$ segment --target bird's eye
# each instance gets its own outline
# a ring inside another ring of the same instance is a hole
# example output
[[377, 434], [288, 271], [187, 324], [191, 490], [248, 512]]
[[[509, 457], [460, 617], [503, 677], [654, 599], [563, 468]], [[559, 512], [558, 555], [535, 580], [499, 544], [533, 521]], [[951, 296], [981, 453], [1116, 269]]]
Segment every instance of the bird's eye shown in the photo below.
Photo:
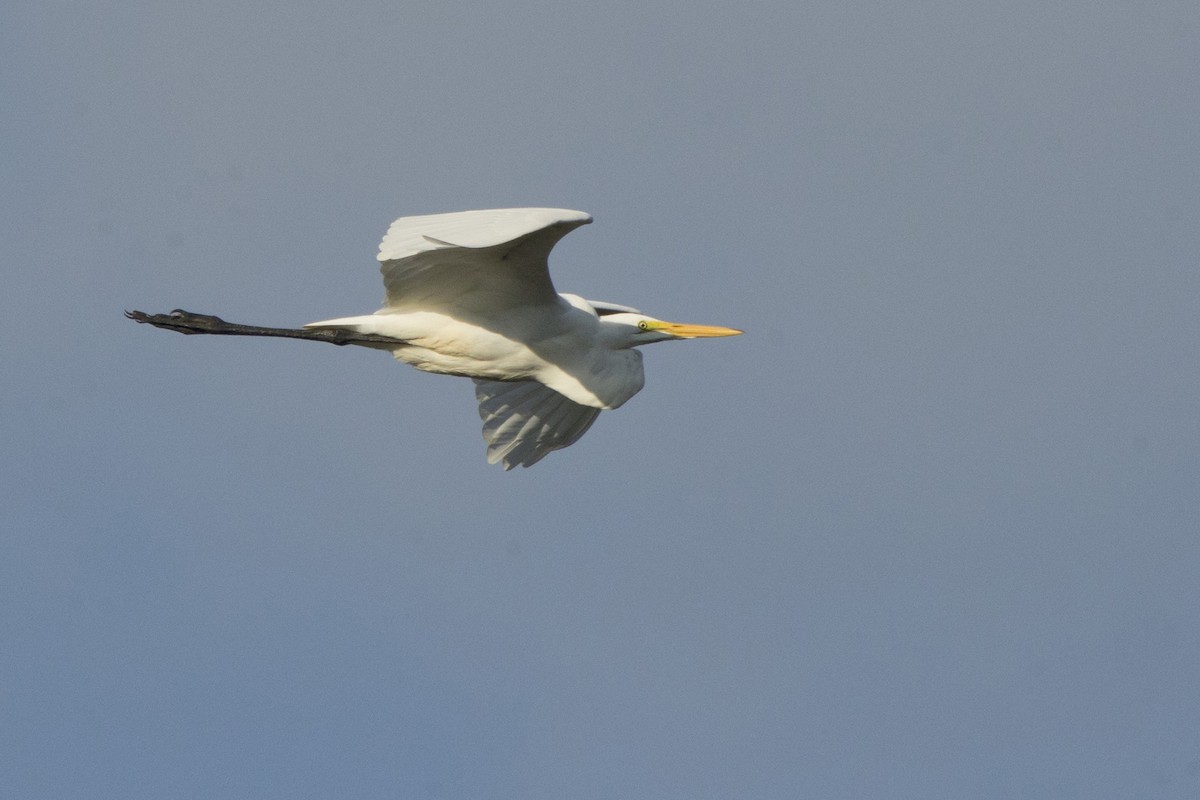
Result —
[[640, 331], [645, 331], [649, 330], [649, 323], [643, 320], [638, 323], [638, 327]]

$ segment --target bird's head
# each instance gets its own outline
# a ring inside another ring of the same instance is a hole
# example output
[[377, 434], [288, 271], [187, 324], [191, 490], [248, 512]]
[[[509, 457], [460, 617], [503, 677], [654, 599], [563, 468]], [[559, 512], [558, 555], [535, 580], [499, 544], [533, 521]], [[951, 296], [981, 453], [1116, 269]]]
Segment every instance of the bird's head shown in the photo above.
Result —
[[622, 347], [632, 347], [655, 342], [687, 339], [724, 337], [742, 334], [741, 330], [719, 326], [669, 322], [638, 313], [611, 313], [600, 318], [601, 324]]

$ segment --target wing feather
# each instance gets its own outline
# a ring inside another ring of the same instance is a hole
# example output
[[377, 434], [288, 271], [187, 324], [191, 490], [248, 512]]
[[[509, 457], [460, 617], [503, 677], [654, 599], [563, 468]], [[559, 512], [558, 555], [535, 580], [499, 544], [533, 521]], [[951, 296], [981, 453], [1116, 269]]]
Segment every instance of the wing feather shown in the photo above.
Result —
[[491, 381], [475, 379], [475, 384], [480, 416], [483, 422], [483, 436], [488, 445], [487, 461], [491, 464], [502, 461], [506, 470], [518, 465], [529, 467], [551, 452], [571, 445], [585, 433], [600, 413], [600, 409], [576, 403], [542, 384], [532, 381]]
[[441, 311], [489, 311], [523, 305], [540, 305], [555, 302], [557, 296], [546, 265], [550, 250], [566, 233], [593, 220], [587, 213], [569, 209], [495, 209], [398, 218], [390, 227], [381, 244], [378, 257], [386, 291], [385, 310], [414, 309]]

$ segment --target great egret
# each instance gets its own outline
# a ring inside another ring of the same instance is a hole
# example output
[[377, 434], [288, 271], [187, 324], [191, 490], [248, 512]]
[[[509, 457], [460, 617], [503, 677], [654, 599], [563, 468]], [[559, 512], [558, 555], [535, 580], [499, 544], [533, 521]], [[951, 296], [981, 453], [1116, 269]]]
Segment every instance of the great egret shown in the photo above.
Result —
[[131, 318], [184, 332], [279, 336], [354, 344], [391, 351], [397, 359], [423, 371], [473, 378], [490, 463], [503, 462], [504, 469], [534, 464], [554, 450], [570, 446], [586, 432], [602, 410], [617, 409], [645, 385], [639, 345], [662, 341], [737, 335], [743, 331], [724, 327], [665, 322], [628, 307], [555, 292], [546, 263], [552, 247], [571, 230], [593, 221], [585, 212], [560, 209], [527, 208], [483, 210], [399, 218], [391, 225], [380, 246], [378, 258], [386, 290], [385, 306], [373, 314], [313, 322], [300, 330], [260, 328], [177, 311], [170, 316], [129, 312]]

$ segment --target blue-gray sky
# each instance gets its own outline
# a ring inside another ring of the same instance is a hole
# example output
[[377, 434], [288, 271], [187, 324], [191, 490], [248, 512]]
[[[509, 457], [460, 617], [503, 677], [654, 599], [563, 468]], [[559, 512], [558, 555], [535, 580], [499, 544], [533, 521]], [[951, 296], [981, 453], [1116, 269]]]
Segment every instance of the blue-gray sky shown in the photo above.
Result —
[[[1193, 3], [424, 3], [117, 3], [19, 3], [0, 12], [1, 230], [8, 267], [0, 304], [0, 518], [0, 795], [25, 798], [798, 798], [1200, 797], [1200, 147], [1200, 8]], [[386, 224], [400, 215], [523, 204], [585, 209], [597, 218], [558, 247], [552, 265], [559, 289], [636, 306], [662, 318], [745, 327], [744, 338], [648, 347], [646, 391], [530, 471], [488, 468], [469, 382], [419, 374], [379, 354], [296, 342], [180, 336], [124, 321], [121, 310], [184, 308], [283, 327], [374, 309], [383, 295], [373, 256]]]

